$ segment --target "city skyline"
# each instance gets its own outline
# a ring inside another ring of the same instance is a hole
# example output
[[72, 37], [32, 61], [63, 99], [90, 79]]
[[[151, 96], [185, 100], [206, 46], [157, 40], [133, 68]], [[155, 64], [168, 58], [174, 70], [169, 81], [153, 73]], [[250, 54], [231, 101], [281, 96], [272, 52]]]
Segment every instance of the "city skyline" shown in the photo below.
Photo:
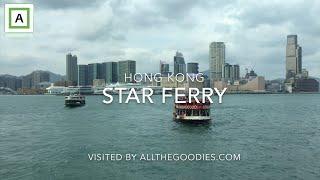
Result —
[[[10, 37], [1, 32], [1, 41], [4, 45], [0, 52], [0, 74], [24, 75], [38, 69], [51, 71], [61, 74], [65, 74], [65, 54], [69, 52], [78, 56], [78, 61], [84, 64], [132, 59], [137, 61], [137, 72], [156, 72], [159, 68], [158, 64], [160, 60], [168, 62], [173, 70], [172, 57], [177, 50], [183, 53], [186, 62], [199, 62], [199, 71], [208, 70], [209, 62], [208, 44], [214, 41], [221, 41], [226, 43], [226, 56], [225, 61], [231, 64], [239, 64], [241, 68], [241, 75], [244, 76], [244, 68], [254, 68], [257, 73], [269, 79], [285, 78], [286, 56], [285, 48], [286, 44], [286, 36], [290, 34], [297, 34], [299, 38], [299, 45], [303, 47], [303, 60], [304, 68], [308, 69], [310, 76], [319, 77], [320, 60], [320, 38], [316, 35], [320, 27], [315, 18], [320, 6], [319, 2], [313, 1], [276, 2], [262, 1], [261, 5], [257, 2], [251, 2], [239, 1], [235, 3], [225, 2], [219, 3], [208, 1], [179, 1], [175, 2], [167, 1], [158, 2], [154, 1], [117, 1], [99, 2], [95, 1], [89, 2], [79, 1], [72, 4], [66, 4], [62, 2], [55, 3], [47, 1], [33, 2], [36, 8], [35, 17], [35, 31], [31, 37]], [[147, 4], [148, 9], [144, 8], [143, 4]], [[302, 24], [308, 22], [308, 27]], [[89, 24], [95, 27], [85, 27]]]

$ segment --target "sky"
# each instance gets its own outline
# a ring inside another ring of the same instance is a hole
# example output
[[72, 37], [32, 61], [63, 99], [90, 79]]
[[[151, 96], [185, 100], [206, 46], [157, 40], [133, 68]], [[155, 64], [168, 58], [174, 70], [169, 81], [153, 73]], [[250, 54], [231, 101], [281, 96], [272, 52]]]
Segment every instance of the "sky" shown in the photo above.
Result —
[[[298, 45], [302, 46], [303, 56], [303, 68], [306, 68], [311, 76], [320, 77], [320, 23], [319, 19], [320, 1], [314, 0], [194, 0], [79, 0], [34, 0], [24, 1], [6, 0], [1, 2], [0, 13], [0, 74], [24, 75], [36, 70], [48, 70], [55, 73], [65, 74], [65, 57], [68, 52], [77, 55], [79, 64], [125, 60], [135, 60], [137, 64], [137, 72], [158, 72], [160, 60], [168, 62], [173, 72], [173, 57], [176, 51], [182, 52], [186, 62], [199, 62], [200, 71], [208, 70], [209, 58], [209, 44], [214, 41], [223, 41], [226, 45], [226, 63], [239, 64], [243, 76], [246, 68], [255, 70], [257, 74], [269, 79], [285, 78], [285, 58], [286, 36], [290, 34], [298, 34]], [[19, 35], [4, 33], [4, 3], [34, 3], [34, 32], [26, 35]]]

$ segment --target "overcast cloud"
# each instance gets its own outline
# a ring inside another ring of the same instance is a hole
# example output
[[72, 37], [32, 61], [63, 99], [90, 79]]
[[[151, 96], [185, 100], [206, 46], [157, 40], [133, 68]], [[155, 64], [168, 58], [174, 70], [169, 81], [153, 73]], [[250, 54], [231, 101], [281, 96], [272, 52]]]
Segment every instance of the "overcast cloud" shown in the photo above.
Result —
[[130, 59], [137, 61], [137, 72], [157, 72], [159, 68], [159, 61], [162, 60], [172, 64], [175, 51], [180, 50], [183, 54], [187, 62], [195, 61], [200, 63], [200, 70], [208, 70], [209, 43], [213, 41], [224, 41], [226, 45], [226, 62], [239, 64], [243, 75], [245, 68], [254, 68], [258, 75], [263, 75], [268, 79], [283, 78], [285, 73], [285, 55], [286, 35], [291, 34], [297, 34], [299, 43], [303, 50], [303, 67], [308, 69], [310, 75], [320, 77], [320, 22], [318, 18], [320, 10], [320, 1], [304, 0], [258, 0], [254, 1], [246, 0], [231, 1], [205, 0], [115, 0], [100, 1], [96, 0], [53, 0], [36, 0], [32, 1], [15, 1], [19, 2], [30, 2], [35, 4], [34, 25], [34, 33], [28, 36], [16, 36], [5, 34], [3, 30], [4, 12], [3, 2], [0, 11], [1, 28], [0, 37], [0, 74], [24, 75], [36, 69], [49, 70], [56, 73], [65, 74], [65, 55], [69, 52], [78, 55], [78, 63], [83, 64], [97, 62], [114, 61]]

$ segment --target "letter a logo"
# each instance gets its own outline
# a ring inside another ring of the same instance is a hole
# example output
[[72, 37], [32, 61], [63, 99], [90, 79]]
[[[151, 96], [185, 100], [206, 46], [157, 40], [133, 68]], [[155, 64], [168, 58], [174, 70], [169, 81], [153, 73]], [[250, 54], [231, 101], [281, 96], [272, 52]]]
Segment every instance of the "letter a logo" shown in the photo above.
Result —
[[5, 32], [23, 32], [21, 33], [33, 32], [33, 4], [5, 4]]
[[19, 20], [23, 23], [22, 15], [20, 14], [18, 14], [15, 22], [16, 24], [18, 21]]

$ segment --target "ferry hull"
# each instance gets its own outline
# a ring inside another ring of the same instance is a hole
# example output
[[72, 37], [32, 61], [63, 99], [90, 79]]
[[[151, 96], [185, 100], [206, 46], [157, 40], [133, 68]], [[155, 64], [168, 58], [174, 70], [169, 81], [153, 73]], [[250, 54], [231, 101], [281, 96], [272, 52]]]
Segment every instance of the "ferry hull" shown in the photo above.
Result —
[[85, 101], [80, 101], [70, 100], [66, 100], [65, 102], [65, 106], [68, 107], [73, 107], [84, 106], [85, 105]]
[[174, 120], [184, 122], [207, 122], [211, 121], [211, 117], [209, 116], [176, 116], [175, 115]]

